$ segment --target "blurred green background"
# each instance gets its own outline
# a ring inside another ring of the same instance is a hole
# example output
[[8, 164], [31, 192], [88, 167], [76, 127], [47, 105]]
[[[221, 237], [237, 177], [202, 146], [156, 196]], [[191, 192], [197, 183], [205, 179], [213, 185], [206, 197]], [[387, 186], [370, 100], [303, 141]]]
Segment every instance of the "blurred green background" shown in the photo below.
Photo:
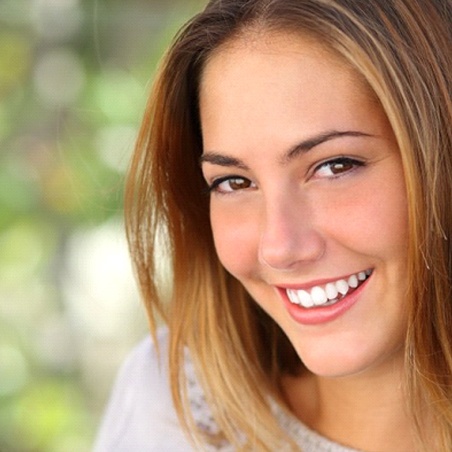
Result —
[[158, 60], [177, 28], [205, 2], [197, 0], [0, 0], [0, 451], [89, 452], [115, 374], [126, 353], [146, 334], [145, 314], [138, 298], [129, 264], [122, 223], [122, 194], [124, 176], [149, 87]]

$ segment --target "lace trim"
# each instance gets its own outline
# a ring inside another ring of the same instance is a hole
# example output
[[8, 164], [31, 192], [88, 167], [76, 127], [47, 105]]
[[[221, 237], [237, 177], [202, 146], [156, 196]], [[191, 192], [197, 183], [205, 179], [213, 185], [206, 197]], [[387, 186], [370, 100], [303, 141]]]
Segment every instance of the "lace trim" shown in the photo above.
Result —
[[[281, 426], [304, 452], [359, 452], [358, 450], [346, 447], [333, 442], [316, 433], [286, 412], [275, 401], [271, 401], [271, 406], [272, 410], [279, 422]], [[197, 426], [201, 431], [211, 435], [219, 434], [220, 430], [213, 416], [202, 389], [196, 377], [196, 372], [192, 362], [187, 352], [185, 359], [185, 371], [190, 408]], [[232, 447], [228, 442], [224, 442], [216, 446], [210, 445], [206, 445], [204, 449], [207, 452], [234, 452]]]
[[[186, 378], [188, 395], [191, 411], [196, 424], [200, 431], [210, 435], [220, 435], [220, 430], [213, 416], [204, 394], [204, 392], [196, 376], [196, 372], [193, 364], [189, 356], [188, 352], [186, 352], [184, 369]], [[212, 445], [206, 444], [203, 451], [210, 452], [218, 451], [223, 452], [233, 452], [233, 448], [228, 442], [224, 441], [218, 445]]]
[[297, 419], [284, 411], [275, 401], [272, 405], [272, 410], [277, 418], [282, 428], [294, 439], [298, 446], [302, 448], [303, 452], [360, 452], [359, 450], [350, 448], [331, 441], [312, 430], [302, 423]]

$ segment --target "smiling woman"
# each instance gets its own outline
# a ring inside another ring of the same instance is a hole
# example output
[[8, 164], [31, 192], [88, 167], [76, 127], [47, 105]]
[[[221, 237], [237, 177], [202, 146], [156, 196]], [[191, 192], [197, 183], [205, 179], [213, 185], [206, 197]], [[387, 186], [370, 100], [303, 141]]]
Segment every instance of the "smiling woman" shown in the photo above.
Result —
[[[168, 450], [443, 451], [452, 450], [452, 273], [450, 194], [452, 190], [451, 1], [435, 0], [360, 1], [336, 0], [214, 0], [180, 32], [164, 61], [148, 105], [129, 176], [126, 209], [130, 247], [157, 348], [145, 341], [126, 363], [118, 382], [97, 442], [97, 450]], [[169, 301], [160, 294], [158, 267], [163, 247], [172, 266], [173, 289]], [[157, 315], [163, 316], [166, 326], [157, 333]]]
[[304, 365], [317, 376], [340, 376], [378, 372], [389, 365], [393, 369], [395, 389], [403, 366], [403, 339], [407, 331], [405, 294], [407, 286], [407, 202], [401, 157], [391, 128], [380, 106], [353, 71], [322, 51], [321, 47], [298, 35], [270, 33], [263, 29], [244, 34], [216, 50], [205, 67], [200, 87], [200, 112], [204, 153], [202, 170], [211, 191], [210, 216], [216, 252], [221, 263], [244, 287], [251, 296], [284, 331]]

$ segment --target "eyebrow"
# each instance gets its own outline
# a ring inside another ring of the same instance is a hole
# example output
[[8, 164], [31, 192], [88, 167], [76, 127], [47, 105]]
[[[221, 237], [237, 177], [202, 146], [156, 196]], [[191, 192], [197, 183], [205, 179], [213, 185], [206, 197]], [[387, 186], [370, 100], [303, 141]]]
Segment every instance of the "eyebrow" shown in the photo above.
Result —
[[[346, 137], [373, 137], [373, 135], [358, 131], [329, 131], [306, 139], [292, 147], [282, 156], [281, 163], [284, 164], [289, 162], [301, 154], [308, 152], [317, 146], [329, 141]], [[227, 167], [234, 167], [246, 170], [250, 169], [240, 159], [215, 152], [206, 152], [200, 156], [200, 164], [206, 163]]]

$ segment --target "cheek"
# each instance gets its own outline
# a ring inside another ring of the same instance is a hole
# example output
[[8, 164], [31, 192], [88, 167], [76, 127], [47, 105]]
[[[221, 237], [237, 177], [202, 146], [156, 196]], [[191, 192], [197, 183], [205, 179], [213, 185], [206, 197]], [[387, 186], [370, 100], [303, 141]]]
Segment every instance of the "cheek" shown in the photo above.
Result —
[[[369, 232], [363, 236], [369, 241], [369, 244], [375, 243], [387, 248], [389, 252], [393, 251], [397, 253], [406, 249], [408, 244], [408, 215], [407, 202], [404, 187], [394, 183], [392, 189], [385, 189], [380, 187], [373, 196], [372, 204], [368, 203], [366, 217], [363, 221], [363, 228]], [[366, 209], [365, 202], [361, 209]]]
[[388, 172], [391, 177], [383, 179], [377, 175], [363, 181], [351, 190], [322, 200], [318, 200], [319, 212], [328, 213], [328, 215], [323, 215], [320, 221], [328, 230], [330, 235], [335, 237], [344, 244], [348, 244], [352, 247], [373, 254], [395, 254], [402, 258], [406, 251], [408, 244], [408, 210], [404, 181], [400, 178], [401, 168], [400, 171]]
[[249, 214], [243, 214], [234, 209], [234, 211], [224, 207], [218, 208], [213, 204], [211, 207], [211, 225], [217, 254], [222, 264], [231, 274], [240, 279], [253, 272], [253, 269], [257, 263], [257, 254], [259, 239], [258, 221]]

